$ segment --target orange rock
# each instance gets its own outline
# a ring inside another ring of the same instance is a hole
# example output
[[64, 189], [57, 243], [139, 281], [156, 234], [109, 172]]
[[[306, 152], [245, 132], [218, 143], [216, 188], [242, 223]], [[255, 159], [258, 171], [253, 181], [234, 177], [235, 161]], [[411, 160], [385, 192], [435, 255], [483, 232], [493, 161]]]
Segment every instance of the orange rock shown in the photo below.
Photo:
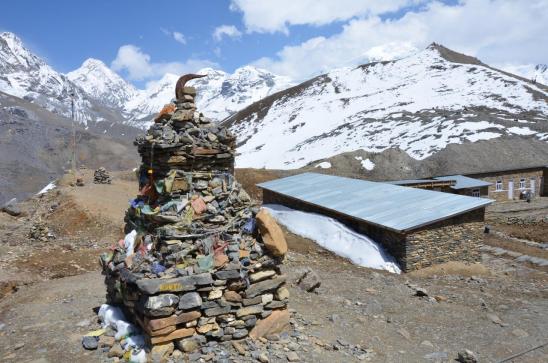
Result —
[[262, 208], [256, 216], [257, 224], [259, 232], [262, 237], [266, 249], [274, 256], [279, 257], [284, 256], [287, 252], [287, 244], [283, 232], [277, 223], [267, 210]]
[[151, 337], [150, 336], [150, 341], [152, 345], [154, 345], [171, 341], [177, 339], [179, 339], [187, 337], [194, 335], [196, 329], [192, 328], [183, 328], [174, 331], [166, 335]]
[[251, 331], [249, 335], [252, 339], [258, 339], [268, 335], [280, 333], [284, 330], [289, 327], [289, 313], [287, 309], [282, 310], [275, 310], [266, 318], [257, 322], [255, 326]]
[[229, 291], [231, 290], [224, 292], [224, 296], [225, 300], [233, 302], [241, 302], [242, 300], [242, 298], [240, 294], [239, 294], [235, 291]]
[[157, 117], [155, 118], [155, 122], [159, 122], [163, 120], [164, 119], [168, 118], [169, 114], [170, 114], [174, 112], [176, 108], [175, 104], [166, 104], [161, 110]]
[[146, 328], [152, 331], [159, 330], [169, 326], [174, 326], [183, 323], [198, 319], [202, 314], [198, 311], [191, 311], [189, 312], [184, 312], [178, 315], [173, 315], [169, 317], [157, 319], [152, 319], [145, 318]]
[[223, 253], [224, 254], [218, 254], [214, 256], [214, 266], [217, 268], [221, 267], [227, 264], [229, 260], [228, 256]]

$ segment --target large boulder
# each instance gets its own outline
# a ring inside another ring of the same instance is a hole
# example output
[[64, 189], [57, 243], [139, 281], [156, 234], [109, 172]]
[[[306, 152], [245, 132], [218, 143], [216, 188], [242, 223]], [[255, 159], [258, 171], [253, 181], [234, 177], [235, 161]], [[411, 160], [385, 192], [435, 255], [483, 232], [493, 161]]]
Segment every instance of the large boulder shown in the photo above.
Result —
[[251, 331], [249, 335], [252, 339], [256, 339], [270, 335], [280, 333], [288, 328], [290, 315], [288, 309], [282, 310], [274, 310], [267, 318], [257, 321], [256, 325]]
[[305, 268], [302, 272], [298, 278], [296, 283], [299, 288], [308, 292], [312, 292], [316, 289], [321, 285], [321, 281], [317, 274], [310, 268]]
[[4, 212], [12, 216], [16, 217], [21, 215], [22, 213], [21, 209], [16, 205], [17, 201], [15, 197], [1, 207], [0, 211]]
[[256, 216], [257, 225], [266, 249], [274, 256], [279, 257], [283, 257], [287, 252], [287, 244], [283, 232], [278, 224], [266, 209], [262, 208]]

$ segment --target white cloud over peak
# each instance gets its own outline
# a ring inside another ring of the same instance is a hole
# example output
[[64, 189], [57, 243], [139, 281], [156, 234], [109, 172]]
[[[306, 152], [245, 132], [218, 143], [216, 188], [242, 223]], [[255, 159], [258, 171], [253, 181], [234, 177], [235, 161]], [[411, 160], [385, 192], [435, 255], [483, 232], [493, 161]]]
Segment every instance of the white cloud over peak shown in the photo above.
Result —
[[344, 21], [355, 17], [375, 15], [396, 11], [407, 6], [424, 2], [426, 0], [370, 0], [366, 1], [360, 0], [286, 0], [268, 1], [246, 0], [231, 0], [231, 10], [242, 12], [245, 26], [249, 32], [280, 32], [289, 33], [289, 25], [323, 25], [338, 21]]
[[233, 38], [237, 38], [241, 37], [242, 33], [233, 25], [222, 25], [214, 29], [213, 36], [213, 38], [217, 41], [221, 41], [223, 37]]
[[117, 54], [116, 58], [112, 61], [111, 66], [113, 70], [118, 72], [123, 71], [127, 73], [127, 78], [136, 81], [148, 80], [161, 77], [168, 73], [181, 74], [183, 73], [194, 72], [202, 68], [209, 67], [217, 68], [220, 66], [216, 63], [208, 60], [198, 59], [189, 59], [184, 62], [151, 62], [151, 56], [144, 53], [139, 47], [129, 44], [120, 47]]
[[[514, 1], [492, 0], [464, 0], [455, 5], [448, 5], [438, 2], [432, 2], [407, 13], [398, 19], [386, 19], [376, 16], [353, 18], [343, 25], [341, 32], [328, 37], [314, 37], [297, 45], [285, 46], [273, 57], [262, 58], [253, 63], [276, 73], [289, 76], [295, 79], [301, 79], [342, 66], [353, 66], [372, 60], [386, 60], [402, 57], [416, 49], [421, 49], [435, 41], [457, 51], [478, 57], [489, 64], [503, 63], [509, 59], [518, 64], [532, 64], [545, 62], [548, 57], [548, 47], [544, 46], [548, 32], [548, 2], [544, 0], [518, 0]], [[264, 25], [281, 23], [275, 13], [272, 20], [264, 19]], [[335, 13], [340, 6], [340, 2], [330, 2]], [[245, 3], [250, 6], [245, 0], [232, 0], [236, 3]], [[248, 20], [244, 11], [244, 19], [247, 25]], [[277, 2], [276, 7], [285, 8]]]

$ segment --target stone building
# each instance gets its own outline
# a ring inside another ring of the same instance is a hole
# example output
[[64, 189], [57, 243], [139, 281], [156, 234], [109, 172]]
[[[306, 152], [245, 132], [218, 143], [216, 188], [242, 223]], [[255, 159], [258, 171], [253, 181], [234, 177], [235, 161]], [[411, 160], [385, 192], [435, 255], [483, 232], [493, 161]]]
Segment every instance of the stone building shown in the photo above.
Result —
[[524, 192], [530, 192], [533, 198], [548, 194], [548, 188], [546, 187], [547, 167], [546, 165], [537, 166], [514, 169], [488, 171], [471, 174], [467, 174], [467, 176], [485, 181], [491, 183], [488, 189], [488, 197], [500, 201], [504, 201], [519, 200]]
[[477, 197], [488, 197], [488, 188], [492, 183], [479, 179], [471, 178], [466, 176], [460, 175], [451, 175], [453, 176], [436, 177], [433, 179], [440, 181], [450, 181], [454, 183], [450, 188], [450, 192], [457, 194], [470, 196]]
[[281, 204], [291, 208], [325, 215], [337, 219], [355, 230], [368, 236], [382, 245], [398, 262], [403, 271], [409, 271], [449, 261], [463, 261], [474, 262], [479, 259], [479, 246], [483, 237], [485, 207], [490, 204], [491, 200], [447, 193], [443, 193], [376, 182], [312, 173], [305, 173], [259, 184], [258, 185], [263, 191], [263, 204]]

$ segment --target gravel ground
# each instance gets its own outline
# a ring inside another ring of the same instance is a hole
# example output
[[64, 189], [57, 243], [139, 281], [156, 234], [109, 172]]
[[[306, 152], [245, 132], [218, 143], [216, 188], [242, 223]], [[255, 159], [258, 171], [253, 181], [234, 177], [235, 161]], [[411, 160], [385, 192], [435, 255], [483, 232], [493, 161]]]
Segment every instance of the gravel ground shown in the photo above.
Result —
[[[547, 342], [548, 310], [548, 274], [519, 262], [488, 254], [482, 255], [482, 264], [468, 265], [453, 263], [434, 267], [403, 275], [399, 275], [358, 267], [318, 247], [310, 241], [286, 232], [290, 251], [283, 268], [290, 281], [295, 281], [304, 268], [312, 268], [322, 282], [316, 292], [305, 292], [293, 284], [290, 288], [291, 327], [288, 332], [262, 341], [243, 341], [236, 347], [229, 343], [206, 347], [200, 352], [182, 356], [178, 361], [188, 359], [237, 362], [254, 361], [286, 362], [297, 359], [303, 362], [447, 362], [454, 361], [458, 352], [468, 349], [474, 352], [482, 362], [496, 362], [511, 355]], [[110, 215], [121, 215], [126, 202], [124, 193], [116, 193], [116, 188], [126, 189], [125, 183], [116, 184], [116, 178], [112, 186], [93, 186], [98, 194], [101, 188], [111, 188], [109, 198], [117, 198], [118, 210], [101, 210], [102, 200], [73, 195], [66, 189], [30, 203], [37, 213], [17, 219], [0, 214], [1, 249], [0, 258], [0, 274], [6, 296], [0, 299], [0, 362], [115, 362], [100, 350], [86, 352], [81, 345], [82, 334], [99, 327], [93, 310], [104, 302], [105, 289], [95, 261], [102, 248], [118, 238], [119, 223], [106, 223]], [[39, 215], [58, 233], [57, 239], [42, 243], [26, 239], [25, 234]], [[522, 355], [516, 362], [548, 362], [548, 347]], [[52, 203], [70, 206], [70, 216], [50, 211]], [[425, 296], [415, 296], [421, 290]], [[80, 217], [69, 220], [74, 214]]]

